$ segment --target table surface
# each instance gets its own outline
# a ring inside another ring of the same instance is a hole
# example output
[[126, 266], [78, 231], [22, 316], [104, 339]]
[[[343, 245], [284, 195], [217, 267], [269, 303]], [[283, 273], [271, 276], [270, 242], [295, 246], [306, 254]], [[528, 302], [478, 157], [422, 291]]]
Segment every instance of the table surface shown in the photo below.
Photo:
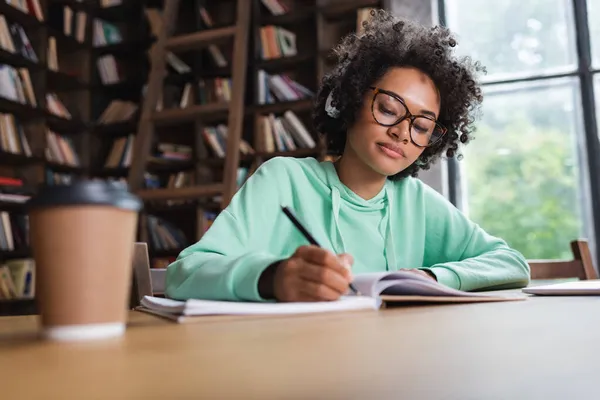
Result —
[[127, 332], [122, 338], [95, 342], [66, 344], [45, 342], [37, 338], [37, 316], [0, 317], [0, 392], [5, 399], [61, 398], [94, 399], [143, 399], [155, 398], [178, 399], [220, 398], [269, 399], [474, 399], [596, 399], [600, 396], [598, 364], [600, 360], [600, 297], [530, 297], [526, 301], [497, 303], [409, 306], [381, 310], [297, 316], [260, 317], [210, 317], [192, 324], [177, 324], [138, 312], [131, 312]]

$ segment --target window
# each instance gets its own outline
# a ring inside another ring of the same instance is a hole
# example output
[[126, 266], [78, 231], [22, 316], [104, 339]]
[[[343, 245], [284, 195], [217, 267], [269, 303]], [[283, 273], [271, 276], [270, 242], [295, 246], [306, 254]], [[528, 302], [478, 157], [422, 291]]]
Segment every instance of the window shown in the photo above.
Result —
[[[582, 95], [582, 81], [591, 82], [593, 70], [589, 65], [583, 72], [578, 69], [582, 59], [575, 40], [580, 34], [575, 11], [586, 3], [578, 0], [510, 0], [497, 1], [463, 0], [441, 0], [440, 17], [458, 36], [458, 54], [471, 56], [485, 65], [488, 73], [483, 76], [484, 90], [483, 114], [477, 126], [474, 140], [462, 150], [463, 158], [453, 170], [460, 176], [450, 176], [450, 184], [460, 196], [452, 200], [473, 220], [491, 234], [501, 237], [529, 259], [572, 258], [569, 241], [581, 237], [587, 237], [593, 249], [597, 248], [594, 237], [594, 218], [600, 219], [600, 214], [592, 216], [590, 178], [596, 179], [596, 173], [591, 174], [586, 148], [592, 134], [595, 141], [598, 130], [585, 123], [590, 120]], [[600, 67], [600, 4], [594, 0], [588, 0], [588, 18], [590, 34], [590, 50], [594, 66]], [[595, 93], [600, 93], [600, 74], [593, 77]]]
[[577, 81], [563, 78], [549, 83], [530, 82], [486, 86], [483, 117], [479, 124], [476, 139], [465, 148], [461, 169], [466, 178], [468, 195], [467, 211], [470, 217], [491, 233], [503, 238], [529, 258], [569, 258], [571, 254], [568, 243], [583, 231], [581, 214], [578, 165], [577, 161], [579, 100]]
[[569, 2], [564, 0], [512, 0], [492, 1], [470, 0], [446, 0], [447, 25], [458, 35], [460, 45], [458, 49], [462, 54], [471, 56], [485, 65], [488, 71], [487, 80], [499, 80], [515, 75], [547, 74], [556, 71], [574, 70], [576, 66], [575, 44], [571, 8]]
[[[600, 73], [596, 73], [598, 74], [594, 74], [594, 79], [593, 77], [594, 83], [594, 92], [598, 94], [600, 94]], [[596, 101], [596, 118], [598, 126], [598, 132], [600, 135], [600, 101]]]
[[593, 65], [596, 69], [600, 68], [600, 5], [598, 0], [588, 0], [587, 3], [588, 17], [588, 21], [591, 39], [591, 48], [593, 61]]

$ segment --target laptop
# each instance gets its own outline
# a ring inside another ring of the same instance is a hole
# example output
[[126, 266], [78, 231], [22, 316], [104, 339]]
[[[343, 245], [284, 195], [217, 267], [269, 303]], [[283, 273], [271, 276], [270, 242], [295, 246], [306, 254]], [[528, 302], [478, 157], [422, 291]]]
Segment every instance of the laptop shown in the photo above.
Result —
[[567, 282], [558, 283], [538, 286], [528, 287], [522, 289], [523, 293], [538, 295], [553, 295], [557, 296], [564, 295], [580, 296], [587, 295], [600, 295], [600, 279], [593, 280], [587, 280]]

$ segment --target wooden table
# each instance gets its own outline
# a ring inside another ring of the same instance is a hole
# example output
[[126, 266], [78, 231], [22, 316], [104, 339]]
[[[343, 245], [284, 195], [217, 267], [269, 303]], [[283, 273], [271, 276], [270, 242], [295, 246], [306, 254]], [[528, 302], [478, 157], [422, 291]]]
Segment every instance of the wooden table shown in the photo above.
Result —
[[465, 400], [510, 399], [598, 399], [600, 395], [598, 365], [600, 361], [600, 297], [532, 298], [522, 302], [434, 306], [416, 306], [383, 310], [294, 317], [212, 318], [200, 323], [178, 325], [132, 311], [130, 325], [124, 338], [94, 343], [68, 344], [47, 343], [36, 339], [36, 317], [0, 317], [0, 394], [3, 399], [222, 399], [455, 399]]

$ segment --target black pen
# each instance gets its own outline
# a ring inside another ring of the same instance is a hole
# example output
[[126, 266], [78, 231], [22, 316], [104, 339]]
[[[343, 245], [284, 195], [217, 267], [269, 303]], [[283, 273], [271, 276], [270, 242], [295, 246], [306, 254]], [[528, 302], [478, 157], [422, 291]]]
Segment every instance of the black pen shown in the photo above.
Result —
[[[306, 229], [295, 216], [291, 210], [287, 206], [282, 206], [282, 209], [285, 214], [291, 221], [294, 225], [303, 235], [309, 242], [311, 244], [318, 247], [322, 247], [318, 243], [314, 238]], [[350, 283], [349, 286], [352, 291], [357, 295], [361, 295], [360, 292], [356, 289], [352, 283]]]

